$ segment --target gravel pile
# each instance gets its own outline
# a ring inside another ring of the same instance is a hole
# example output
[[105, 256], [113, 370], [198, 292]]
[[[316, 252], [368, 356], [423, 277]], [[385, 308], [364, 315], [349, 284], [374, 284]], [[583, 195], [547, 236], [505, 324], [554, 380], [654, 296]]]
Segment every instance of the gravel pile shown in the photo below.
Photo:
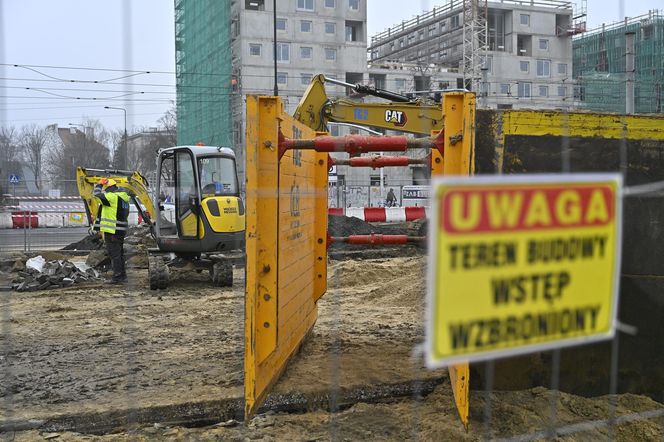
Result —
[[379, 228], [375, 227], [370, 224], [355, 217], [349, 217], [337, 215], [328, 215], [328, 235], [335, 237], [345, 237], [351, 235], [362, 235], [374, 233], [382, 233]]
[[94, 234], [88, 235], [82, 239], [66, 246], [60, 250], [81, 250], [85, 251], [92, 250], [97, 250], [103, 248], [103, 242], [100, 235], [95, 232]]

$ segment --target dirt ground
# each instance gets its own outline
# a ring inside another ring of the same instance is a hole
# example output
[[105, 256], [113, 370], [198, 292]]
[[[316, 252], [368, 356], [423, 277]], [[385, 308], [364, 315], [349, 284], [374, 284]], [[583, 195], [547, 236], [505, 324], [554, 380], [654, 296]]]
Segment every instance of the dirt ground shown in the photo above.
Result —
[[[206, 274], [183, 273], [168, 290], [157, 292], [146, 289], [146, 270], [133, 269], [129, 287], [109, 288], [99, 285], [83, 285], [41, 292], [13, 293], [0, 304], [0, 355], [8, 355], [1, 365], [5, 369], [0, 387], [0, 420], [25, 421], [75, 413], [130, 409], [242, 397], [243, 317], [243, 269], [235, 269], [235, 289], [210, 288]], [[484, 392], [471, 392], [471, 426], [467, 434], [457, 419], [445, 373], [427, 371], [410, 355], [423, 338], [424, 260], [422, 256], [381, 259], [333, 261], [329, 267], [329, 291], [320, 302], [319, 319], [311, 335], [274, 388], [276, 395], [330, 393], [323, 408], [333, 407], [335, 392], [353, 388], [361, 391], [367, 385], [416, 385], [428, 381], [440, 384], [426, 397], [407, 396], [384, 403], [359, 403], [335, 413], [320, 409], [319, 401], [299, 413], [266, 412], [245, 425], [230, 421], [204, 428], [187, 428], [156, 423], [138, 425], [133, 431], [99, 436], [31, 431], [10, 434], [13, 440], [41, 440], [52, 437], [61, 440], [234, 440], [478, 440], [485, 436], [506, 437], [547, 429], [551, 415], [550, 392], [542, 388], [521, 391], [493, 393], [490, 432], [484, 424]], [[561, 393], [556, 404], [559, 426], [610, 417], [610, 397], [584, 398]], [[664, 436], [664, 416], [653, 419], [623, 423], [614, 431], [618, 440], [661, 440]], [[651, 410], [664, 413], [663, 405], [643, 396], [619, 395], [616, 416]], [[595, 440], [608, 437], [610, 429], [603, 426], [563, 437], [559, 440]]]

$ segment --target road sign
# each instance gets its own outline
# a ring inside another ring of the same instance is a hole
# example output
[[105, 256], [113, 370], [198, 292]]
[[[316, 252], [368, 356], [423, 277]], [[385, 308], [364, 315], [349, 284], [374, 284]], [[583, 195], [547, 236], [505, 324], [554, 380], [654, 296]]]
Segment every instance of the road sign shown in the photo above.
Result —
[[434, 181], [432, 191], [432, 219], [430, 225], [430, 256], [427, 340], [427, 364], [432, 368], [462, 361], [475, 361], [555, 348], [611, 338], [615, 330], [619, 277], [621, 226], [620, 176], [616, 174], [568, 174], [462, 178], [445, 178]]
[[20, 180], [20, 179], [19, 175], [15, 174], [10, 174], [8, 180], [9, 178], [9, 183], [14, 185], [19, 184]]

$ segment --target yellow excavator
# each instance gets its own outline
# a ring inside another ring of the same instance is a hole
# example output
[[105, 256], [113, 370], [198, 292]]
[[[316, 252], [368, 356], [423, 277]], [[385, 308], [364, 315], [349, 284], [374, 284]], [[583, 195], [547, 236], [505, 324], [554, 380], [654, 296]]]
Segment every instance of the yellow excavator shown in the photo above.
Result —
[[209, 270], [212, 282], [216, 286], [232, 286], [233, 278], [232, 264], [233, 252], [244, 249], [245, 219], [245, 209], [240, 193], [234, 153], [230, 148], [198, 145], [169, 147], [159, 150], [157, 160], [157, 186], [152, 194], [147, 181], [139, 172], [77, 168], [77, 182], [79, 193], [85, 204], [88, 220], [91, 226], [100, 210], [100, 202], [92, 196], [93, 187], [103, 178], [113, 178], [121, 188], [126, 189], [143, 222], [149, 224], [157, 247], [148, 250], [148, 270], [150, 289], [164, 289], [168, 287], [171, 267], [193, 266], [198, 271]]
[[[432, 96], [419, 94], [405, 95], [360, 84], [353, 84], [331, 78], [327, 78], [322, 74], [314, 76], [294, 113], [294, 117], [316, 131], [327, 132], [327, 122], [347, 123], [429, 136], [432, 132], [443, 129], [443, 115], [440, 102], [441, 98], [440, 92], [434, 92]], [[356, 97], [373, 96], [390, 101], [388, 102], [364, 102], [349, 98], [329, 98], [324, 87], [326, 82], [345, 87], [352, 91]], [[456, 89], [450, 89], [445, 92], [463, 91]]]
[[[437, 131], [443, 130], [444, 116], [442, 98], [442, 93], [468, 93], [463, 89], [452, 89], [424, 94], [404, 95], [361, 84], [353, 84], [330, 78], [326, 78], [322, 73], [313, 78], [294, 113], [294, 117], [304, 124], [319, 132], [328, 132], [328, 123], [333, 122], [384, 129], [428, 136]], [[464, 363], [449, 367], [448, 371], [453, 390], [456, 407], [463, 425], [467, 428], [469, 421], [469, 392], [470, 372], [468, 363]], [[387, 100], [387, 102], [365, 102], [354, 99], [328, 97], [325, 88], [326, 82], [345, 87], [357, 97], [372, 96]], [[461, 140], [462, 134], [448, 134], [451, 145]]]

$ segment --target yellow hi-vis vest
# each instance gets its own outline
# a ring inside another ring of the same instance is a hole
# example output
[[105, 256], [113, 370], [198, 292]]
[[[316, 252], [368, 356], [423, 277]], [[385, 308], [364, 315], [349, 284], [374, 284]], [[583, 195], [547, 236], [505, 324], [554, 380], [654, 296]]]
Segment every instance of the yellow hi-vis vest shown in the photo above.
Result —
[[[125, 192], [120, 191], [116, 192], [110, 192], [102, 194], [110, 205], [102, 204], [102, 208], [99, 223], [100, 231], [111, 234], [122, 231], [126, 231], [128, 226], [127, 217], [128, 219], [130, 196]], [[103, 201], [104, 198], [99, 198]]]

